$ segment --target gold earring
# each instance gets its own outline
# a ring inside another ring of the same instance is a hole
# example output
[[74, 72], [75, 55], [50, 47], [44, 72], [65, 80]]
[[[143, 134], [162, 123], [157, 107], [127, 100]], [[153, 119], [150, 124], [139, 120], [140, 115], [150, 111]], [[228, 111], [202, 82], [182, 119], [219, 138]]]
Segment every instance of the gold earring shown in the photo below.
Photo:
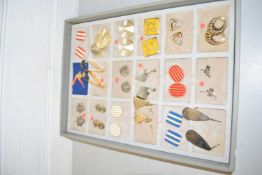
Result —
[[170, 19], [170, 25], [169, 26], [171, 31], [177, 30], [179, 28], [184, 24], [180, 21], [174, 18], [172, 19]]
[[182, 45], [183, 43], [183, 37], [182, 32], [176, 32], [178, 33], [174, 33], [171, 37], [172, 41], [176, 44], [178, 45]]
[[[227, 27], [227, 17], [223, 16], [219, 16], [221, 17], [216, 17], [211, 20], [208, 25], [208, 28], [206, 33], [205, 38], [208, 43], [212, 45], [219, 45], [225, 43], [227, 39], [226, 38], [225, 31]], [[218, 22], [222, 22], [222, 25], [220, 26], [216, 26]]]

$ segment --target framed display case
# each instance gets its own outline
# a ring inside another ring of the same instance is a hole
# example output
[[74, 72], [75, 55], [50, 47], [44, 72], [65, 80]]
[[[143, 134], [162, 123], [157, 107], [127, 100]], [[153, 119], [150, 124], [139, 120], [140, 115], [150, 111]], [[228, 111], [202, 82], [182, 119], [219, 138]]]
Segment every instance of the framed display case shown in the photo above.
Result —
[[181, 0], [179, 1], [165, 1], [127, 8], [66, 20], [64, 34], [63, 72], [61, 102], [61, 135], [71, 139], [120, 151], [165, 161], [220, 171], [233, 172], [235, 159], [234, 153], [235, 149], [238, 89], [238, 16], [239, 2], [232, 0], [217, 1], [211, 0]]

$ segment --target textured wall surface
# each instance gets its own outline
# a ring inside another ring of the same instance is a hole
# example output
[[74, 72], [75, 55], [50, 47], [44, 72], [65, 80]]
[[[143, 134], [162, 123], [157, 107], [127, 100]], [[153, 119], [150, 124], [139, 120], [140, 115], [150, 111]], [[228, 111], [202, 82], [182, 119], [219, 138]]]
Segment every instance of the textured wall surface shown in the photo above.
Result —
[[[261, 76], [262, 68], [262, 61], [261, 57], [262, 53], [261, 44], [262, 36], [259, 34], [262, 27], [262, 23], [258, 23], [256, 19], [261, 19], [262, 15], [261, 11], [262, 1], [258, 0], [250, 1], [246, 0], [242, 0], [242, 6], [241, 11], [242, 15], [241, 20], [242, 25], [241, 38], [241, 52], [240, 75], [239, 113], [236, 158], [236, 171], [232, 174], [239, 175], [244, 175], [248, 174], [253, 175], [258, 175], [262, 174], [262, 169], [261, 165], [262, 159], [261, 155], [262, 151], [262, 138], [260, 134], [260, 126], [262, 122], [261, 113], [261, 106], [259, 109], [262, 93], [262, 80]], [[113, 175], [150, 175], [164, 174], [167, 175], [212, 175], [218, 173], [204, 171], [187, 167], [177, 165], [144, 158], [114, 151], [97, 147], [74, 142], [73, 147], [73, 175], [82, 175], [87, 174], [98, 175], [102, 174]], [[104, 0], [89, 1], [81, 0], [79, 2], [79, 15], [84, 15], [96, 12], [100, 12], [106, 10], [110, 10], [137, 4], [152, 2], [154, 2], [149, 0], [135, 0], [131, 1], [125, 0], [119, 0], [111, 1], [109, 6], [108, 1]]]
[[63, 23], [64, 19], [76, 16], [76, 1], [52, 0], [29, 0], [25, 1], [13, 0], [1, 0], [0, 16], [2, 22], [1, 29], [0, 80], [0, 90], [1, 152], [1, 175], [68, 175], [72, 174], [71, 170], [72, 142], [59, 136], [60, 86], [63, 32]]

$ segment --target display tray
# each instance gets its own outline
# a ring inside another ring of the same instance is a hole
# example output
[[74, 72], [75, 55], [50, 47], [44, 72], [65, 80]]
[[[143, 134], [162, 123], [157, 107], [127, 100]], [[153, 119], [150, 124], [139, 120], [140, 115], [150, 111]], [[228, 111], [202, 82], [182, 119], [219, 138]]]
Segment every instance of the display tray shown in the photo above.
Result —
[[238, 60], [235, 54], [237, 45], [236, 40], [236, 2], [232, 0], [220, 1], [185, 1], [180, 1], [153, 3], [149, 5], [140, 6], [71, 19], [65, 21], [63, 69], [61, 108], [61, 134], [72, 139], [109, 148], [162, 160], [186, 164], [221, 171], [232, 171], [234, 167], [234, 157], [236, 124], [237, 94], [238, 80], [237, 82]]

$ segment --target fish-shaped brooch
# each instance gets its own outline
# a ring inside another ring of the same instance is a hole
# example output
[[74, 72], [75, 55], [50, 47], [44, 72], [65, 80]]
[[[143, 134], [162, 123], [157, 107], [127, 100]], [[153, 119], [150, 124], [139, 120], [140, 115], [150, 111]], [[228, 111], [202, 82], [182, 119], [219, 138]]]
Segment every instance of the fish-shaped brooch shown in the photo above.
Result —
[[212, 118], [211, 118], [205, 114], [195, 109], [194, 109], [187, 107], [183, 109], [182, 114], [183, 115], [185, 119], [195, 121], [205, 121], [212, 120], [210, 121], [222, 122], [217, 120], [216, 120]]
[[211, 147], [204, 138], [199, 135], [196, 131], [192, 130], [188, 130], [186, 133], [186, 139], [194, 145], [205, 150], [209, 151], [220, 145], [221, 144], [214, 145], [216, 146]]

